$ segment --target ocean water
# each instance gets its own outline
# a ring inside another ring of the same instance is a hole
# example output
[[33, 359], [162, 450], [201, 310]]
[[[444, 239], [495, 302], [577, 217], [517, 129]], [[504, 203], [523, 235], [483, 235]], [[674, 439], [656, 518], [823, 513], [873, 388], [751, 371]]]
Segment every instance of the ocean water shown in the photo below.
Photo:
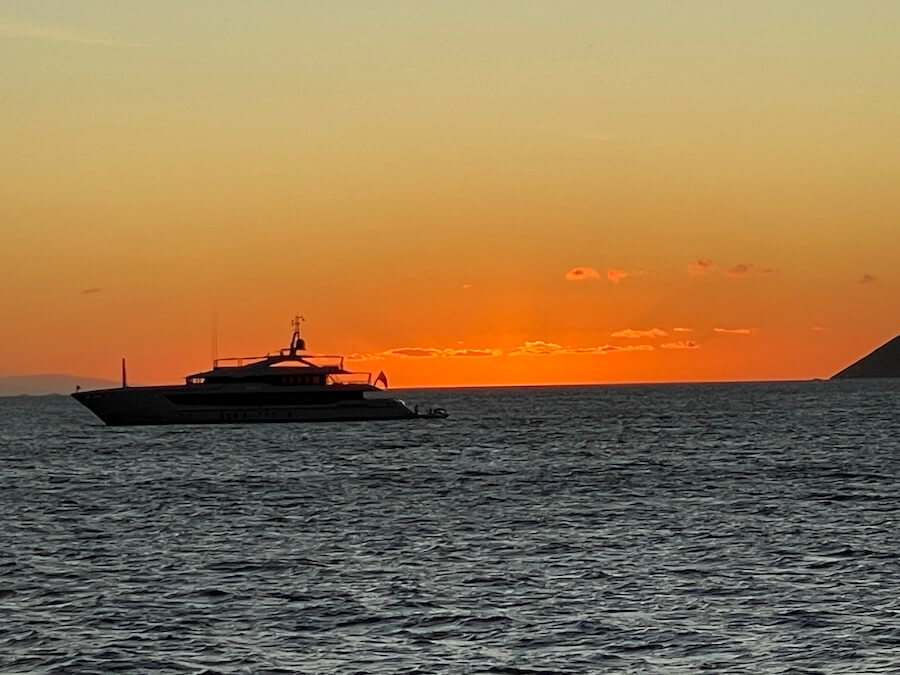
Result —
[[448, 420], [303, 425], [106, 428], [69, 398], [0, 398], [0, 673], [558, 673], [899, 673], [900, 665], [900, 381], [873, 381], [408, 391], [400, 395], [409, 401], [448, 407]]

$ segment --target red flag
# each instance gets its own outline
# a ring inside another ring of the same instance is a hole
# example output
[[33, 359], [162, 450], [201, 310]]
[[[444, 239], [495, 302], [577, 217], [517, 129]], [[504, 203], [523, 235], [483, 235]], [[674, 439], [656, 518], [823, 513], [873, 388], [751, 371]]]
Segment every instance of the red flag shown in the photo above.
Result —
[[380, 371], [374, 382], [376, 387], [381, 381], [383, 384], [385, 389], [388, 388], [388, 380], [386, 375], [384, 371]]

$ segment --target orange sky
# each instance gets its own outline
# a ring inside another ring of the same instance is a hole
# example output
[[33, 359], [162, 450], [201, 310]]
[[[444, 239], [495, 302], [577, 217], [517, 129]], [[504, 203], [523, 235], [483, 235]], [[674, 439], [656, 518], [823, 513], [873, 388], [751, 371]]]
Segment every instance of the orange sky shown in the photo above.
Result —
[[115, 378], [123, 354], [133, 381], [168, 382], [209, 365], [211, 317], [218, 315], [220, 355], [263, 352], [286, 346], [292, 314], [302, 312], [311, 349], [366, 355], [359, 367], [386, 370], [394, 387], [419, 385], [711, 380], [825, 377], [900, 332], [900, 125], [900, 5], [891, 2], [619, 3], [597, 1], [441, 3], [410, 1], [324, 4], [97, 2], [0, 4], [0, 61], [4, 95], [0, 129], [0, 375], [55, 371]]

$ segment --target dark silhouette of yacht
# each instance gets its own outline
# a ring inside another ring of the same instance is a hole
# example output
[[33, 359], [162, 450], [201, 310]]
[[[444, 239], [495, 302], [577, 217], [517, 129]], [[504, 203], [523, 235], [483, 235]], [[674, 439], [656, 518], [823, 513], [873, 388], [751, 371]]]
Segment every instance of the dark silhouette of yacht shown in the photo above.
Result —
[[197, 424], [387, 420], [448, 417], [443, 408], [411, 409], [401, 400], [384, 396], [379, 384], [387, 388], [387, 378], [382, 371], [373, 381], [371, 373], [345, 370], [343, 356], [309, 354], [300, 332], [300, 316], [292, 322], [294, 328], [290, 346], [274, 355], [213, 360], [213, 369], [188, 375], [184, 385], [150, 386], [127, 386], [123, 359], [122, 387], [76, 392], [71, 395], [108, 425]]

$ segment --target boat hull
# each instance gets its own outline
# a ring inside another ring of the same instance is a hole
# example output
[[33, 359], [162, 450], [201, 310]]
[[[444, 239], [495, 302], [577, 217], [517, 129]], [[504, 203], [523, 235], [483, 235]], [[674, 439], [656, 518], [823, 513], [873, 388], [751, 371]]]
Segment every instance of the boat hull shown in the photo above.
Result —
[[177, 403], [185, 387], [127, 387], [74, 393], [73, 398], [93, 412], [101, 421], [110, 426], [193, 424], [240, 424], [395, 420], [422, 417], [408, 407], [400, 400], [388, 398], [356, 398], [323, 403], [285, 404], [269, 403], [265, 405], [248, 404], [245, 396], [235, 397], [235, 403], [227, 405], [202, 405]]

